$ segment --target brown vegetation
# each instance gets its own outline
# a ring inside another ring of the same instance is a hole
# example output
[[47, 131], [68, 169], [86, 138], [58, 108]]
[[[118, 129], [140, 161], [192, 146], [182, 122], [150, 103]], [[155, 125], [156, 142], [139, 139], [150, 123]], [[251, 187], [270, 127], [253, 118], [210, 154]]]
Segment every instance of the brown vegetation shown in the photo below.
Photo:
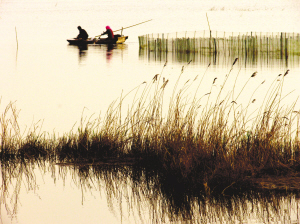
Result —
[[[248, 108], [256, 100], [251, 97], [248, 104], [244, 107], [236, 103], [249, 82], [256, 77], [256, 73], [252, 74], [241, 90], [235, 97], [234, 93], [236, 87], [234, 82], [231, 92], [223, 96], [224, 88], [233, 69], [236, 59], [212, 103], [211, 98], [211, 93], [205, 94], [206, 100], [203, 105], [204, 96], [198, 97], [202, 84], [203, 78], [198, 82], [198, 76], [192, 81], [188, 81], [180, 88], [178, 87], [184, 72], [184, 66], [174, 87], [170, 102], [165, 116], [164, 93], [169, 81], [163, 78], [163, 73], [155, 75], [151, 83], [138, 86], [130, 108], [125, 117], [122, 116], [123, 108], [123, 103], [127, 96], [122, 96], [109, 107], [103, 120], [99, 119], [82, 120], [77, 133], [70, 133], [58, 138], [47, 138], [45, 134], [38, 134], [36, 127], [24, 138], [21, 134], [17, 122], [18, 112], [12, 103], [8, 105], [1, 118], [1, 146], [0, 157], [4, 160], [10, 157], [19, 157], [25, 159], [48, 159], [55, 160], [59, 163], [79, 163], [100, 164], [120, 161], [120, 163], [137, 164], [159, 170], [165, 177], [189, 184], [193, 188], [202, 189], [207, 195], [214, 192], [223, 193], [227, 190], [250, 186], [251, 180], [264, 174], [281, 175], [291, 171], [297, 172], [300, 167], [300, 161], [298, 131], [299, 112], [294, 110], [294, 104], [288, 107], [282, 106], [282, 88], [286, 74], [276, 77], [256, 114], [248, 114]], [[197, 87], [193, 96], [187, 95], [187, 90], [196, 83]], [[216, 80], [213, 76], [211, 91]]]

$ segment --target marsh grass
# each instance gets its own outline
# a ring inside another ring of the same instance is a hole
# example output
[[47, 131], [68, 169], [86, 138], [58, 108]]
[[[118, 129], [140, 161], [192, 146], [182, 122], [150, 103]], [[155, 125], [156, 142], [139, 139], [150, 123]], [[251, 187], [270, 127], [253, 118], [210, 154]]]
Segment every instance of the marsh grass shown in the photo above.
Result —
[[[276, 76], [270, 86], [259, 107], [255, 106], [255, 93], [265, 82], [258, 83], [257, 87], [246, 101], [241, 99], [250, 82], [255, 82], [256, 72], [252, 73], [239, 91], [236, 85], [239, 73], [237, 75], [234, 82], [230, 82], [234, 67], [238, 59], [236, 59], [220, 86], [216, 88], [217, 79], [213, 77], [210, 84], [205, 82], [206, 71], [202, 77], [198, 76], [187, 81], [183, 80], [183, 75], [188, 64], [183, 66], [169, 96], [166, 92], [170, 81], [164, 75], [165, 64], [160, 74], [156, 74], [149, 83], [143, 83], [127, 94], [123, 95], [109, 106], [104, 118], [82, 117], [78, 130], [68, 133], [61, 137], [48, 137], [43, 133], [39, 133], [35, 125], [24, 138], [20, 131], [17, 121], [18, 112], [12, 103], [7, 106], [1, 118], [1, 154], [2, 159], [9, 155], [25, 158], [48, 158], [56, 159], [60, 164], [69, 162], [99, 164], [103, 161], [117, 163], [135, 162], [146, 167], [159, 170], [168, 180], [176, 179], [176, 183], [185, 183], [196, 189], [200, 189], [208, 195], [215, 192], [224, 193], [229, 190], [249, 186], [250, 178], [265, 175], [279, 175], [292, 171], [296, 171], [300, 168], [299, 139], [299, 112], [294, 109], [296, 102], [289, 106], [284, 106], [283, 101], [288, 95], [283, 93], [284, 79], [288, 75], [288, 71], [283, 75]], [[210, 92], [203, 94], [201, 90], [211, 84]], [[129, 107], [125, 110], [127, 99], [131, 100]], [[237, 103], [242, 102], [249, 102], [245, 105]], [[194, 90], [192, 95], [190, 89]]]
[[46, 133], [41, 133], [40, 129], [42, 125], [40, 121], [34, 124], [29, 128], [22, 133], [18, 123], [19, 110], [17, 110], [14, 102], [10, 102], [5, 108], [0, 118], [1, 132], [0, 139], [1, 137], [1, 146], [0, 157], [2, 161], [6, 159], [14, 158], [29, 159], [48, 159], [54, 156], [52, 149], [53, 150], [55, 139], [48, 139]]

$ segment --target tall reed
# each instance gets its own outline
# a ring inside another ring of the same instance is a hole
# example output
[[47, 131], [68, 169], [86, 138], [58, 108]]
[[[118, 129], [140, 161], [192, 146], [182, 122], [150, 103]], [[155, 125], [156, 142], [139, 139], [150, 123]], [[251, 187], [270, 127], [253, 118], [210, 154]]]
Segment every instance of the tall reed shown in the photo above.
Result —
[[[103, 118], [82, 118], [77, 132], [71, 132], [59, 138], [47, 139], [45, 134], [38, 134], [35, 128], [24, 138], [20, 133], [17, 123], [18, 113], [11, 103], [4, 112], [1, 121], [1, 155], [16, 154], [25, 157], [54, 158], [61, 162], [90, 162], [94, 163], [113, 159], [117, 161], [143, 161], [142, 165], [158, 169], [165, 174], [202, 187], [208, 194], [214, 191], [223, 191], [234, 186], [239, 186], [250, 178], [264, 174], [279, 174], [291, 169], [299, 169], [299, 140], [298, 136], [299, 112], [294, 109], [295, 103], [289, 106], [283, 106], [282, 101], [287, 96], [283, 95], [284, 80], [288, 72], [276, 78], [271, 85], [261, 105], [256, 112], [251, 112], [254, 101], [253, 96], [262, 83], [259, 84], [245, 104], [238, 104], [249, 82], [255, 82], [256, 72], [250, 74], [248, 79], [239, 91], [236, 85], [236, 81], [231, 84], [230, 80], [238, 59], [235, 59], [219, 88], [215, 86], [217, 79], [212, 76], [210, 84], [204, 82], [205, 72], [201, 78], [197, 76], [193, 79], [185, 81], [183, 75], [188, 65], [183, 66], [173, 88], [169, 89], [169, 81], [164, 75], [165, 64], [160, 74], [156, 74], [150, 82], [141, 84], [133, 90], [112, 103]], [[210, 93], [200, 93], [206, 85], [210, 85]], [[12, 112], [12, 117], [6, 118], [9, 108]], [[128, 109], [124, 108], [129, 99], [131, 100]], [[194, 94], [190, 94], [189, 90], [195, 90]], [[226, 93], [228, 86], [230, 91]]]

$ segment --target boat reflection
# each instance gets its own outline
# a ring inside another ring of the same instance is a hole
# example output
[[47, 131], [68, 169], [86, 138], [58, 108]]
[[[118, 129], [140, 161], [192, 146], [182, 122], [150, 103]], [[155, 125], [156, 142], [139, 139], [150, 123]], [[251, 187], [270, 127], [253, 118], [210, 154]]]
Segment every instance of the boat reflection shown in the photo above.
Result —
[[[295, 193], [277, 192], [247, 192], [242, 194], [224, 195], [204, 195], [203, 189], [197, 187], [191, 186], [183, 180], [179, 180], [171, 176], [166, 176], [158, 171], [143, 168], [135, 166], [121, 166], [110, 164], [103, 165], [83, 164], [57, 164], [53, 161], [34, 161], [14, 160], [16, 159], [1, 160], [1, 207], [5, 208], [12, 218], [17, 217], [19, 208], [22, 203], [19, 199], [19, 194], [22, 187], [35, 190], [39, 188], [36, 182], [36, 172], [50, 172], [55, 184], [59, 180], [63, 181], [64, 185], [75, 185], [78, 189], [78, 194], [82, 194], [82, 199], [91, 191], [102, 191], [106, 192], [106, 197], [112, 213], [117, 214], [121, 218], [127, 216], [135, 219], [136, 223], [233, 223], [237, 222], [250, 223], [251, 221], [258, 222], [267, 223], [271, 222], [276, 223], [287, 221], [297, 221], [300, 210], [299, 194]], [[74, 203], [89, 203], [84, 201], [74, 201]], [[72, 183], [64, 183], [70, 180]]]
[[88, 45], [83, 43], [79, 45], [68, 45], [68, 49], [69, 49], [73, 51], [77, 51], [78, 53], [78, 63], [81, 64], [84, 62], [87, 56], [88, 49]]
[[100, 48], [100, 51], [105, 52], [105, 54], [106, 62], [108, 63], [112, 62], [112, 60], [115, 54], [118, 58], [121, 53], [121, 58], [125, 50], [127, 50], [127, 45], [125, 44], [104, 44], [102, 45], [91, 45], [91, 47], [92, 47], [99, 50]]
[[114, 49], [117, 47], [111, 44], [110, 44], [105, 47], [107, 47], [106, 54], [106, 60], [108, 64], [111, 60], [113, 55], [113, 49]]
[[88, 48], [88, 45], [86, 44], [80, 44], [82, 45], [78, 45], [79, 53], [79, 59], [81, 59], [81, 58], [86, 56]]
[[104, 45], [95, 44], [91, 45], [84, 44], [80, 45], [68, 45], [68, 48], [73, 51], [78, 51], [78, 58], [79, 64], [82, 64], [86, 60], [88, 53], [93, 54], [105, 53], [105, 59], [107, 63], [110, 63], [113, 59], [113, 58], [115, 54], [118, 58], [119, 57], [121, 53], [121, 58], [125, 50], [127, 50], [127, 45], [125, 44], [102, 44]]

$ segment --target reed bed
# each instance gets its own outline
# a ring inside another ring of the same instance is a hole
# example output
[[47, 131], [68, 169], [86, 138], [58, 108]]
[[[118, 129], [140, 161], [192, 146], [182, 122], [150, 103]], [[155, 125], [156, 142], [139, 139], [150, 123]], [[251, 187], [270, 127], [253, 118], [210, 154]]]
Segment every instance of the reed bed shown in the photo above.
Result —
[[197, 53], [201, 55], [221, 55], [241, 58], [245, 58], [250, 60], [258, 57], [265, 58], [278, 58], [287, 60], [291, 56], [300, 54], [300, 34], [296, 33], [274, 33], [252, 32], [239, 33], [235, 32], [202, 31], [196, 31], [194, 32], [181, 32], [162, 34], [150, 34], [139, 36], [139, 43], [140, 49], [146, 49], [149, 53], [152, 52], [172, 52], [176, 53], [181, 52], [188, 52]]
[[[60, 163], [81, 163], [99, 165], [104, 163], [135, 164], [158, 170], [171, 181], [176, 179], [176, 183], [185, 183], [194, 189], [200, 189], [208, 195], [215, 192], [223, 193], [233, 189], [249, 186], [249, 182], [252, 178], [264, 175], [280, 175], [299, 170], [300, 166], [299, 139], [299, 111], [295, 111], [295, 103], [289, 106], [281, 105], [285, 96], [283, 92], [284, 80], [288, 73], [276, 76], [261, 104], [254, 113], [251, 108], [255, 100], [253, 96], [262, 83], [258, 83], [258, 87], [253, 92], [248, 102], [244, 105], [237, 103], [250, 82], [255, 81], [256, 73], [251, 74], [241, 89], [237, 90], [236, 83], [230, 84], [229, 80], [232, 75], [232, 71], [238, 59], [236, 57], [231, 68], [218, 89], [214, 87], [216, 79], [211, 80], [211, 92], [200, 96], [201, 89], [209, 84], [203, 82], [206, 72], [202, 76], [197, 76], [192, 80], [183, 81], [183, 75], [188, 64], [183, 66], [173, 88], [168, 89], [169, 80], [164, 77], [165, 64], [161, 73], [155, 75], [149, 83], [143, 83], [129, 93], [112, 103], [103, 118], [83, 118], [77, 132], [71, 132], [61, 137], [47, 137], [45, 133], [40, 134], [35, 126], [25, 137], [20, 132], [17, 122], [18, 112], [12, 103], [8, 105], [1, 118], [1, 147], [0, 156], [3, 161], [9, 156], [25, 158], [53, 159]], [[124, 103], [132, 95], [130, 106], [125, 110]], [[228, 93], [224, 91], [229, 84], [230, 89]], [[194, 87], [194, 91], [192, 95], [189, 90]], [[166, 95], [166, 90], [172, 93]]]
[[1, 140], [1, 146], [0, 155], [1, 161], [8, 159], [22, 158], [23, 159], [30, 159], [34, 160], [39, 159], [45, 160], [51, 159], [51, 160], [55, 159], [54, 156], [53, 149], [56, 143], [55, 136], [53, 138], [49, 138], [50, 134], [42, 133], [40, 130], [42, 125], [41, 121], [31, 125], [29, 128], [22, 133], [18, 123], [19, 110], [17, 110], [14, 102], [10, 102], [5, 108], [0, 119], [1, 132], [0, 136]]

